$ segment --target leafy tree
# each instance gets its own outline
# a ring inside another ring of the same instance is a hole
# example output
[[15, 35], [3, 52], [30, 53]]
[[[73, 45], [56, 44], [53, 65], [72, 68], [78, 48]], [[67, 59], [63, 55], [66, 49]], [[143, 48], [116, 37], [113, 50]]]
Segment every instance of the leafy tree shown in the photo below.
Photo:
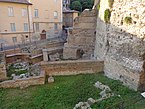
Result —
[[[78, 8], [78, 7], [77, 8], [76, 10], [78, 10], [78, 11], [83, 11], [84, 9], [92, 9], [94, 3], [94, 0], [71, 0], [71, 6], [69, 7], [74, 10], [74, 7], [76, 7], [76, 6], [72, 6], [76, 4], [73, 4], [74, 2], [77, 2], [77, 4], [81, 4], [81, 7]], [[77, 6], [78, 6], [78, 5]]]
[[82, 6], [80, 2], [78, 1], [73, 1], [71, 5], [70, 6], [72, 10], [82, 11]]

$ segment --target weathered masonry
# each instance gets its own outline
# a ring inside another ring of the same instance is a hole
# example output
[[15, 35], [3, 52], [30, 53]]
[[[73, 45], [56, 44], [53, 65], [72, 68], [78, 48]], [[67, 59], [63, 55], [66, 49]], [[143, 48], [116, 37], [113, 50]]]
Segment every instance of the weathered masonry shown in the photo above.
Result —
[[95, 9], [91, 9], [93, 10], [84, 10], [80, 16], [76, 18], [74, 22], [74, 26], [72, 30], [69, 31], [69, 35], [67, 41], [67, 42], [64, 46], [63, 58], [64, 57], [66, 59], [78, 59], [82, 57], [84, 60], [84, 58], [86, 59], [90, 59], [91, 55], [93, 55], [94, 50], [95, 46], [95, 35], [96, 23], [96, 19], [97, 13]]
[[145, 92], [145, 0], [100, 0], [100, 5], [99, 14], [97, 19], [96, 38], [96, 42], [95, 51], [94, 55], [97, 60], [104, 60], [104, 70], [106, 75], [111, 78], [115, 79], [120, 80], [126, 85], [136, 90], [144, 90]]

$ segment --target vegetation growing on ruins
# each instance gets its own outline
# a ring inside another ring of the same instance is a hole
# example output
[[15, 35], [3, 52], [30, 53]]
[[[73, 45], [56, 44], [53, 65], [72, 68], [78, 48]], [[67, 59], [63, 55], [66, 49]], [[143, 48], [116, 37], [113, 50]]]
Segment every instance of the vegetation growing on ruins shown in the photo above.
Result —
[[108, 0], [109, 7], [112, 8], [114, 1], [115, 0]]
[[101, 9], [100, 8], [100, 4], [97, 5], [97, 10]]
[[132, 22], [132, 17], [125, 17], [124, 20], [126, 24], [131, 24]]
[[27, 69], [21, 70], [19, 70], [19, 68], [14, 67], [14, 64], [12, 64], [8, 66], [7, 75], [9, 77], [11, 77], [12, 74], [18, 75], [27, 73], [28, 72]]
[[113, 107], [107, 109], [118, 109], [113, 106], [120, 101], [124, 101], [124, 108], [122, 109], [144, 109], [145, 105], [144, 103], [145, 101], [141, 96], [139, 92], [137, 92], [130, 90], [126, 87], [121, 85], [121, 82], [109, 79], [101, 74], [89, 74], [87, 75], [67, 76], [61, 76], [55, 77], [55, 82], [50, 84], [45, 84], [45, 85], [29, 87], [29, 88], [21, 90], [19, 89], [0, 89], [0, 108], [3, 109], [54, 109], [72, 109], [75, 105], [77, 103], [81, 101], [85, 101], [89, 98], [91, 97], [95, 99], [101, 98], [99, 94], [100, 90], [94, 87], [94, 82], [99, 81], [107, 85], [112, 89], [115, 96], [100, 102], [92, 106], [92, 109], [103, 109], [112, 105]]
[[106, 9], [104, 13], [104, 17], [105, 23], [109, 23], [110, 22], [111, 12], [109, 9]]

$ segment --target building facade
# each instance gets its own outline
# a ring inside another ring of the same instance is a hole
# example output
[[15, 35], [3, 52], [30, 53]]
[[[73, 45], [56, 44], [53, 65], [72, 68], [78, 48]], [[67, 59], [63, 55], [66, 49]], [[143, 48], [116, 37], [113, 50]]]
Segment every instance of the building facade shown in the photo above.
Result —
[[74, 10], [67, 9], [63, 9], [63, 25], [66, 27], [73, 27], [74, 25], [74, 21], [76, 17], [78, 17], [79, 12]]
[[78, 17], [79, 12], [74, 10], [72, 10], [68, 7], [70, 7], [70, 0], [63, 0], [63, 26], [68, 27], [73, 27], [75, 18]]
[[61, 30], [62, 26], [62, 1], [60, 0], [16, 0], [10, 1], [12, 0], [0, 0], [0, 15], [2, 15], [0, 18], [0, 40], [1, 46], [6, 46], [18, 44], [22, 44], [34, 41], [40, 40], [40, 34], [42, 31], [46, 31], [47, 35], [46, 38], [58, 36]]

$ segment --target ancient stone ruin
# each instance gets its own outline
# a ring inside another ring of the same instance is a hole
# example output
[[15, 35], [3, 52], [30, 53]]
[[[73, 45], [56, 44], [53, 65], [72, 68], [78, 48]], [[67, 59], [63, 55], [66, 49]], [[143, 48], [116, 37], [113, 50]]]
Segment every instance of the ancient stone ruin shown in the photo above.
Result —
[[92, 105], [96, 103], [109, 98], [115, 95], [112, 93], [112, 91], [109, 86], [105, 85], [98, 81], [97, 81], [94, 86], [99, 89], [102, 90], [99, 94], [100, 94], [101, 98], [100, 98], [96, 100], [92, 98], [88, 98], [87, 102], [79, 102], [78, 105], [77, 103], [73, 109], [92, 109], [91, 106]]
[[6, 75], [6, 67], [5, 62], [6, 64], [5, 60], [5, 56], [4, 53], [0, 53], [0, 81], [3, 80], [5, 80], [7, 78]]
[[[64, 58], [73, 59], [95, 59], [100, 61], [104, 61], [104, 70], [105, 74], [110, 78], [122, 81], [126, 85], [135, 90], [145, 90], [145, 0], [95, 0], [95, 4], [92, 10], [85, 10], [77, 19], [76, 17], [74, 28], [70, 31], [67, 42], [65, 45], [63, 54]], [[94, 33], [96, 33], [96, 38], [94, 38]], [[93, 29], [96, 28], [96, 31]]]
[[109, 0], [100, 0], [100, 5], [99, 14], [97, 19], [96, 38], [96, 43], [94, 55], [97, 60], [103, 60], [104, 62], [104, 69], [105, 75], [106, 75], [110, 78], [120, 80], [126, 85], [136, 90], [140, 89], [141, 90], [145, 90], [145, 37], [145, 0], [113, 0], [115, 1]]
[[95, 37], [96, 21], [97, 13], [95, 9], [91, 10], [85, 9], [87, 10], [84, 10], [80, 16], [76, 18], [74, 22], [74, 26], [72, 30], [71, 28], [69, 31], [67, 42], [67, 44], [66, 42], [64, 46], [63, 57], [65, 59], [78, 59], [83, 58], [83, 59], [87, 58], [85, 59], [90, 59], [91, 55], [93, 55], [94, 50], [95, 46]]

